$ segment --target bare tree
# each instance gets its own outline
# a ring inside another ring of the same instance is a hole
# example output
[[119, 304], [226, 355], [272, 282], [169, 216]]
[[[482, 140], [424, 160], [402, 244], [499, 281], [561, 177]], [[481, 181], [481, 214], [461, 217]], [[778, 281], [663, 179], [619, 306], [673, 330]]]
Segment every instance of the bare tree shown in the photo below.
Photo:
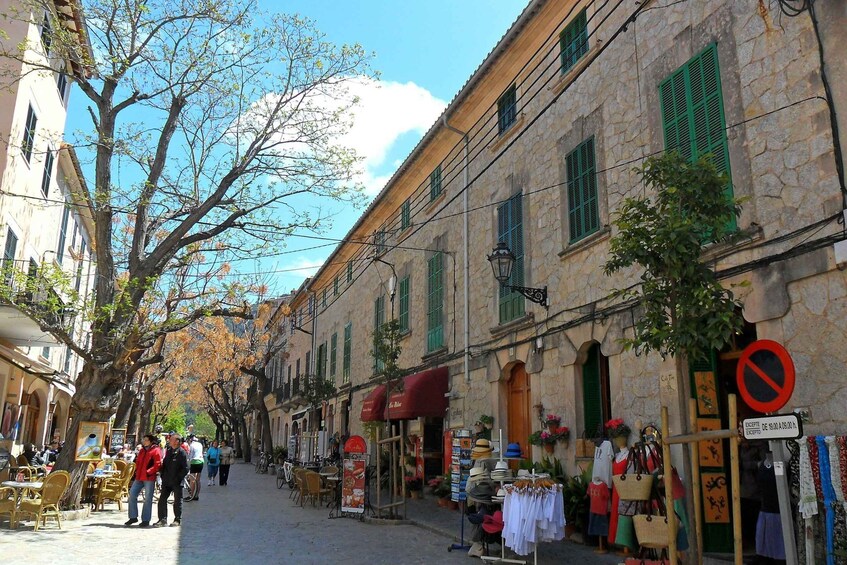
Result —
[[[106, 421], [115, 411], [125, 384], [137, 370], [162, 360], [147, 353], [160, 337], [206, 317], [251, 314], [242, 297], [252, 290], [249, 281], [230, 276], [231, 261], [260, 255], [296, 229], [318, 229], [325, 219], [303, 202], [357, 197], [357, 186], [351, 181], [359, 162], [353, 153], [335, 142], [349, 125], [349, 109], [354, 102], [344, 88], [350, 79], [367, 71], [367, 57], [359, 46], [334, 46], [309, 21], [298, 16], [260, 13], [255, 1], [219, 0], [88, 0], [84, 7], [91, 52], [80, 45], [79, 35], [62, 25], [53, 25], [51, 52], [81, 68], [72, 78], [87, 99], [91, 125], [83, 145], [92, 153], [93, 191], [88, 202], [95, 224], [93, 248], [96, 260], [94, 293], [90, 303], [91, 345], [86, 349], [43, 307], [24, 310], [84, 360], [72, 405], [73, 424], [68, 432], [74, 438], [79, 421]], [[85, 465], [74, 463], [74, 449], [63, 450], [56, 467], [73, 470], [71, 504], [78, 500]], [[28, 21], [45, 13], [58, 22], [55, 2], [42, 0], [24, 0], [17, 16]], [[22, 61], [33, 46], [22, 44], [7, 49], [0, 56]], [[52, 67], [29, 58], [25, 67], [33, 72], [53, 72]], [[180, 293], [171, 292], [177, 270], [184, 279]], [[86, 297], [74, 297], [80, 310]]]

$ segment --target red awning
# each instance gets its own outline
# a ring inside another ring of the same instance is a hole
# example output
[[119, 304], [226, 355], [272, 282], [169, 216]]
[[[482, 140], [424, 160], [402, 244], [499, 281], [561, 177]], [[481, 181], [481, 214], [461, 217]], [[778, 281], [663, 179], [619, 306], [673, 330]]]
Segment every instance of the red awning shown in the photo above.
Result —
[[386, 403], [386, 385], [379, 385], [370, 392], [363, 400], [361, 415], [361, 421], [365, 422], [376, 421], [380, 421], [384, 420], [383, 414]]
[[390, 395], [385, 411], [386, 419], [396, 420], [423, 417], [444, 417], [449, 403], [448, 399], [444, 396], [448, 391], [448, 370], [445, 366], [404, 377], [402, 392], [395, 392]]

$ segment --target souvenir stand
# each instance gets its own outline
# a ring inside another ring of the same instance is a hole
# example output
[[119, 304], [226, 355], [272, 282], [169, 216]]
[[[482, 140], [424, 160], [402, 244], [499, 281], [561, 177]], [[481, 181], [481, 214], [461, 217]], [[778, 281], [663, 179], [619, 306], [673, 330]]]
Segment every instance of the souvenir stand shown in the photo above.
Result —
[[467, 551], [471, 546], [465, 544], [464, 535], [464, 520], [467, 501], [467, 495], [465, 488], [471, 466], [472, 468], [471, 454], [472, 432], [468, 429], [458, 429], [453, 431], [451, 462], [451, 500], [459, 503], [461, 507], [460, 518], [460, 543], [449, 545], [448, 552], [454, 549]]

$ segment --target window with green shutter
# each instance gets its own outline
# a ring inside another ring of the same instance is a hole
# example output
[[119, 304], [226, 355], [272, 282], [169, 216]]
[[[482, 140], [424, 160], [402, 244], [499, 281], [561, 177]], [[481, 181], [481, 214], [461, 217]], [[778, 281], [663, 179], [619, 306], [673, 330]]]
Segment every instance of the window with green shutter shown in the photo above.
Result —
[[375, 232], [373, 237], [374, 243], [374, 248], [376, 255], [381, 255], [385, 253], [386, 249], [386, 233], [384, 229], [380, 229]]
[[519, 293], [511, 290], [508, 286], [524, 286], [524, 258], [522, 220], [522, 195], [518, 193], [507, 200], [497, 208], [498, 226], [498, 242], [505, 242], [515, 256], [512, 272], [508, 281], [499, 287], [499, 320], [501, 324], [517, 319], [525, 314], [525, 298]]
[[338, 337], [337, 332], [332, 334], [330, 342], [329, 365], [329, 380], [334, 383], [336, 378], [337, 370], [337, 345]]
[[401, 230], [407, 230], [411, 225], [411, 204], [410, 199], [406, 199], [403, 203], [401, 207]]
[[441, 165], [439, 164], [432, 172], [430, 175], [430, 201], [433, 201], [438, 198], [442, 191], [442, 176]]
[[385, 322], [385, 295], [381, 295], [374, 301], [374, 369], [375, 373], [381, 373], [384, 369], [384, 361], [376, 357], [377, 337], [382, 326]]
[[328, 289], [324, 288], [322, 292], [322, 307], [326, 308], [327, 304], [327, 299]]
[[497, 104], [498, 112], [498, 131], [501, 136], [504, 133], [516, 122], [517, 114], [516, 85], [512, 84], [501, 96], [498, 100]]
[[428, 261], [427, 326], [427, 352], [433, 352], [444, 346], [443, 323], [443, 302], [444, 298], [443, 285], [443, 252], [435, 252]]
[[334, 296], [338, 296], [339, 292], [339, 288], [340, 280], [338, 275], [335, 276], [333, 283], [333, 294]]
[[588, 36], [586, 10], [584, 8], [564, 29], [560, 35], [561, 69], [562, 75], [568, 72], [579, 60], [583, 56], [588, 52]]
[[603, 355], [598, 344], [594, 343], [588, 351], [586, 360], [582, 367], [583, 405], [583, 429], [589, 437], [595, 437], [598, 432], [602, 434], [602, 425], [611, 418], [611, 408], [609, 383], [608, 359]]
[[409, 311], [410, 305], [409, 301], [410, 277], [408, 276], [400, 280], [398, 287], [399, 301], [399, 313], [398, 320], [400, 332], [406, 332], [410, 330], [409, 317]]
[[[659, 86], [660, 101], [666, 150], [676, 150], [692, 161], [708, 154], [718, 171], [727, 175], [730, 179], [725, 190], [729, 198], [733, 197], [725, 118], [716, 43], [711, 45], [669, 76]], [[731, 226], [735, 227], [734, 217]]]
[[594, 144], [593, 136], [582, 143], [566, 156], [567, 188], [569, 228], [570, 242], [575, 242], [599, 230], [600, 225], [597, 189]]
[[342, 380], [345, 384], [350, 382], [351, 366], [352, 340], [352, 323], [348, 322], [344, 328], [343, 357]]
[[318, 346], [315, 372], [318, 377], [322, 379], [326, 376], [327, 346], [326, 341]]
[[346, 279], [348, 283], [352, 282], [353, 276], [353, 263], [351, 259], [347, 264], [347, 268]]

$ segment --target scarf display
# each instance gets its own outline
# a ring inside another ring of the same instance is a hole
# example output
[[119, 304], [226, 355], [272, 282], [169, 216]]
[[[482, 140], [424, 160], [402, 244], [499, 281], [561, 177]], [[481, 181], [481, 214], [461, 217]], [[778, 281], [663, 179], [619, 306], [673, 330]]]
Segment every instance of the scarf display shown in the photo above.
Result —
[[[840, 436], [836, 438], [836, 442], [839, 448], [838, 453], [839, 453], [840, 469], [842, 491], [844, 500], [847, 501], [847, 436]], [[845, 509], [847, 509], [847, 505], [845, 505]]]
[[823, 500], [824, 498], [821, 482], [820, 465], [820, 461], [818, 445], [815, 436], [807, 436], [810, 463], [816, 496], [817, 500]]
[[809, 443], [808, 439], [814, 439], [812, 438], [803, 437], [796, 440], [799, 447], [799, 483], [800, 491], [799, 510], [803, 518], [807, 519], [817, 515], [818, 512], [816, 492], [810, 455]]
[[835, 495], [831, 480], [830, 460], [827, 445], [823, 436], [818, 436], [816, 440], [819, 456], [821, 487], [823, 493], [825, 521], [826, 541], [826, 561], [827, 565], [835, 565], [833, 548], [834, 548], [835, 512], [834, 513]]

